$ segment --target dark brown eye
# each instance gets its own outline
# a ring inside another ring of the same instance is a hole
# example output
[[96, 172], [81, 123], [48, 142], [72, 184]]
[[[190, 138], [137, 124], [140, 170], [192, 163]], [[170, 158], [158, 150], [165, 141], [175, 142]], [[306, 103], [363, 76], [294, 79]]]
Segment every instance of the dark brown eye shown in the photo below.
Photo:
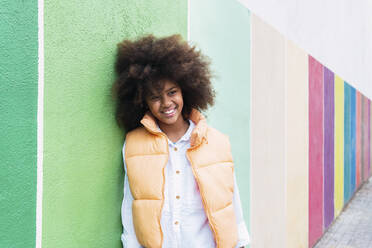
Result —
[[156, 101], [160, 99], [160, 97], [155, 95], [154, 95], [150, 97], [151, 102], [152, 101]]
[[169, 92], [169, 95], [173, 95], [176, 94], [177, 90], [173, 90]]

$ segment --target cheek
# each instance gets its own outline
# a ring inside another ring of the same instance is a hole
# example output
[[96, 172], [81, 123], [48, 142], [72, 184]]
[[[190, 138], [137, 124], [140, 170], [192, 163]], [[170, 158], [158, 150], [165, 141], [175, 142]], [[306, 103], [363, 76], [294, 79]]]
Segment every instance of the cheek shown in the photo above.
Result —
[[161, 104], [155, 103], [151, 103], [153, 104], [148, 104], [149, 110], [154, 114], [156, 114], [159, 109], [160, 105]]
[[183, 106], [183, 98], [181, 94], [180, 96], [179, 96], [177, 101], [179, 105]]

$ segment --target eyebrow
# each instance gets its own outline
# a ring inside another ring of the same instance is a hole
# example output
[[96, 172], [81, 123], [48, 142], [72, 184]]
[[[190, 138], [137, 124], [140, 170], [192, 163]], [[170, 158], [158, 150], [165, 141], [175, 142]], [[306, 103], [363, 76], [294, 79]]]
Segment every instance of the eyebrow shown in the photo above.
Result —
[[171, 90], [179, 88], [176, 86], [171, 87], [170, 89], [164, 90], [167, 92], [171, 91]]
[[[174, 86], [166, 90], [164, 91], [167, 92], [168, 92], [174, 89], [178, 89], [178, 86]], [[149, 94], [149, 97], [158, 96], [160, 95], [157, 93], [151, 92], [153, 93]]]

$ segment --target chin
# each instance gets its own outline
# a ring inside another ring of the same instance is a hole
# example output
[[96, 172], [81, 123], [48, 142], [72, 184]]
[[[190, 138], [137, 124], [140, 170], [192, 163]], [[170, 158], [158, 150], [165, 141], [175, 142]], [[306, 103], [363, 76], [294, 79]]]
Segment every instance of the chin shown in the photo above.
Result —
[[164, 124], [168, 125], [172, 125], [176, 123], [177, 122], [177, 118], [176, 120], [168, 120], [170, 119], [162, 121]]
[[174, 117], [167, 119], [169, 118], [163, 118], [158, 120], [165, 124], [168, 125], [172, 125], [176, 123], [177, 123], [178, 119], [182, 117], [178, 115], [179, 116], [174, 116]]

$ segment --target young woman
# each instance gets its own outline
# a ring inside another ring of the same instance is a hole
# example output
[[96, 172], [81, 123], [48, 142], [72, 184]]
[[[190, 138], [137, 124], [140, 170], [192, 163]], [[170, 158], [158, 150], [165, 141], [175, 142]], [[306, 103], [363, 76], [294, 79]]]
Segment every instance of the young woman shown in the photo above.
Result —
[[163, 38], [157, 38], [150, 35], [134, 41], [126, 40], [119, 44], [115, 68], [117, 76], [113, 89], [117, 100], [116, 117], [118, 123], [127, 133], [123, 151], [123, 157], [125, 169], [124, 196], [122, 207], [122, 218], [123, 228], [122, 241], [124, 247], [171, 248], [210, 248], [215, 247], [222, 248], [243, 247], [249, 243], [249, 237], [243, 217], [238, 189], [236, 183], [229, 141], [228, 137], [208, 125], [200, 111], [205, 110], [214, 103], [214, 92], [210, 81], [211, 75], [208, 62], [204, 56], [177, 35]]

